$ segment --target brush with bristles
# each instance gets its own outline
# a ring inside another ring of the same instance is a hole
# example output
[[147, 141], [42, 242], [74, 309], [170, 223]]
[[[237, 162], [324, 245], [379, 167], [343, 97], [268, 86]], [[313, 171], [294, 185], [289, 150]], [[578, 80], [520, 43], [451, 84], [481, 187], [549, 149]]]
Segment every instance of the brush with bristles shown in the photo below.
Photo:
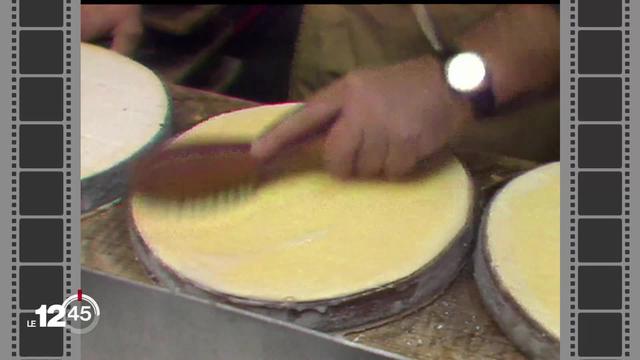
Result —
[[[302, 171], [317, 167], [321, 164], [321, 135], [326, 132], [327, 125], [308, 135], [295, 140], [284, 147], [283, 151], [269, 159], [258, 159], [251, 155], [251, 141], [220, 138], [206, 142], [183, 144], [171, 144], [163, 146], [141, 159], [134, 167], [131, 184], [133, 193], [151, 197], [158, 200], [174, 202], [191, 206], [214, 202], [216, 206], [232, 203], [245, 199], [253, 194], [260, 185], [293, 172]], [[287, 118], [292, 114], [286, 114], [276, 125]]]

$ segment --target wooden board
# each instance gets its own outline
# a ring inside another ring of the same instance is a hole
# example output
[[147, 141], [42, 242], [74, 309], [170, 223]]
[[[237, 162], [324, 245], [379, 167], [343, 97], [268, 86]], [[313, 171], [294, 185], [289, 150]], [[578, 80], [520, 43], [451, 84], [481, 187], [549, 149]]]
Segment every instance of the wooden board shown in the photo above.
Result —
[[[520, 360], [525, 359], [501, 332], [485, 310], [469, 267], [466, 267], [443, 295], [427, 306], [403, 317], [374, 328], [348, 334], [347, 338], [364, 345], [387, 350], [416, 359], [440, 359], [444, 360], [471, 359], [493, 359]], [[114, 206], [93, 213], [82, 219], [82, 261], [84, 266], [145, 283], [153, 283], [135, 256], [130, 241], [124, 204], [114, 204]], [[250, 102], [181, 87], [170, 87], [174, 102], [174, 125], [180, 129], [185, 129], [213, 115], [256, 105]], [[469, 165], [469, 170], [476, 181], [484, 198], [511, 177], [535, 166], [532, 162], [486, 154], [460, 153], [461, 158]]]

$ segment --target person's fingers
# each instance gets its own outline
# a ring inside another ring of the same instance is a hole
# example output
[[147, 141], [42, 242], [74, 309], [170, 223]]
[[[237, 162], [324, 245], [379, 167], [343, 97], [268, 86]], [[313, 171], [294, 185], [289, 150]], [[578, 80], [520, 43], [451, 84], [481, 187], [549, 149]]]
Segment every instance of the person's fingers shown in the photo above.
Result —
[[361, 128], [356, 128], [342, 118], [339, 118], [330, 130], [325, 142], [325, 162], [327, 170], [336, 176], [346, 178], [353, 174], [354, 167], [354, 163], [363, 139], [363, 133]]
[[81, 24], [80, 28], [81, 32], [81, 41], [91, 41], [105, 35], [110, 30], [105, 28], [105, 27], [96, 13], [95, 5], [81, 5]]
[[141, 40], [143, 32], [143, 27], [138, 18], [132, 18], [115, 28], [113, 32], [113, 38], [111, 48], [115, 51], [124, 55], [130, 55], [134, 53]]
[[359, 176], [365, 177], [369, 177], [377, 175], [384, 169], [388, 148], [388, 140], [384, 130], [378, 127], [373, 126], [364, 129], [363, 132], [362, 144], [357, 153], [356, 164], [356, 171]]
[[384, 169], [385, 175], [390, 178], [397, 178], [405, 175], [412, 170], [416, 163], [417, 159], [417, 139], [412, 136], [402, 137], [395, 136], [389, 139], [389, 145], [385, 162]]
[[287, 118], [253, 143], [251, 149], [252, 155], [261, 158], [267, 158], [273, 156], [285, 145], [324, 126], [330, 125], [338, 115], [342, 104], [341, 97], [341, 84], [334, 84], [321, 91], [305, 104], [302, 109]]

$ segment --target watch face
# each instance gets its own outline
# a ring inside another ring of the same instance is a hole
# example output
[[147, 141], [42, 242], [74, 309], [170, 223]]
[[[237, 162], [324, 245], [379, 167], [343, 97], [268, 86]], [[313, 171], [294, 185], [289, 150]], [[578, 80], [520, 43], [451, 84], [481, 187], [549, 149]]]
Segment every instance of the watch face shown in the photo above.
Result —
[[486, 66], [483, 60], [478, 54], [471, 52], [464, 52], [454, 56], [446, 63], [445, 68], [446, 78], [450, 86], [457, 91], [464, 93], [469, 93], [479, 91], [483, 85], [487, 75], [487, 71]]

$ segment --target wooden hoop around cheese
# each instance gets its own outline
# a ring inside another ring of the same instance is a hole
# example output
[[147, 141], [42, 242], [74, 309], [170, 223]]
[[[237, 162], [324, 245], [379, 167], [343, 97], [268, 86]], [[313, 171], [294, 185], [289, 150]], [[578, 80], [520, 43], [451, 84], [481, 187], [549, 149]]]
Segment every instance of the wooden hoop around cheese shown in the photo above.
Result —
[[278, 319], [321, 331], [336, 332], [347, 330], [360, 329], [379, 324], [412, 311], [431, 302], [449, 286], [464, 265], [470, 252], [476, 225], [475, 220], [478, 213], [476, 187], [468, 171], [464, 169], [470, 180], [472, 195], [466, 216], [467, 221], [447, 247], [431, 261], [410, 275], [383, 286], [335, 299], [303, 302], [287, 302], [258, 300], [222, 293], [183, 277], [162, 261], [145, 242], [135, 223], [130, 200], [128, 204], [128, 220], [133, 249], [152, 279], [173, 291], [180, 292], [232, 305]]
[[488, 248], [488, 242], [487, 227], [491, 206], [506, 187], [502, 187], [492, 198], [482, 216], [476, 248], [473, 255], [474, 267], [474, 276], [484, 304], [501, 329], [514, 344], [525, 354], [532, 359], [549, 360], [559, 359], [560, 353], [560, 340], [544, 329], [542, 325], [528, 314], [505, 288], [492, 265], [492, 260]]
[[[117, 162], [107, 169], [103, 171], [81, 179], [81, 214], [84, 215], [100, 208], [111, 204], [127, 194], [129, 177], [131, 172], [131, 165], [142, 156], [154, 147], [170, 137], [173, 132], [171, 121], [172, 108], [171, 99], [167, 88], [160, 80], [159, 82], [163, 88], [167, 103], [167, 110], [160, 128], [150, 140], [127, 159]], [[114, 56], [121, 57], [132, 63], [151, 72], [142, 65], [113, 52]], [[82, 45], [88, 48], [96, 47], [93, 45], [84, 44]], [[105, 49], [100, 50], [111, 53], [112, 51]]]

